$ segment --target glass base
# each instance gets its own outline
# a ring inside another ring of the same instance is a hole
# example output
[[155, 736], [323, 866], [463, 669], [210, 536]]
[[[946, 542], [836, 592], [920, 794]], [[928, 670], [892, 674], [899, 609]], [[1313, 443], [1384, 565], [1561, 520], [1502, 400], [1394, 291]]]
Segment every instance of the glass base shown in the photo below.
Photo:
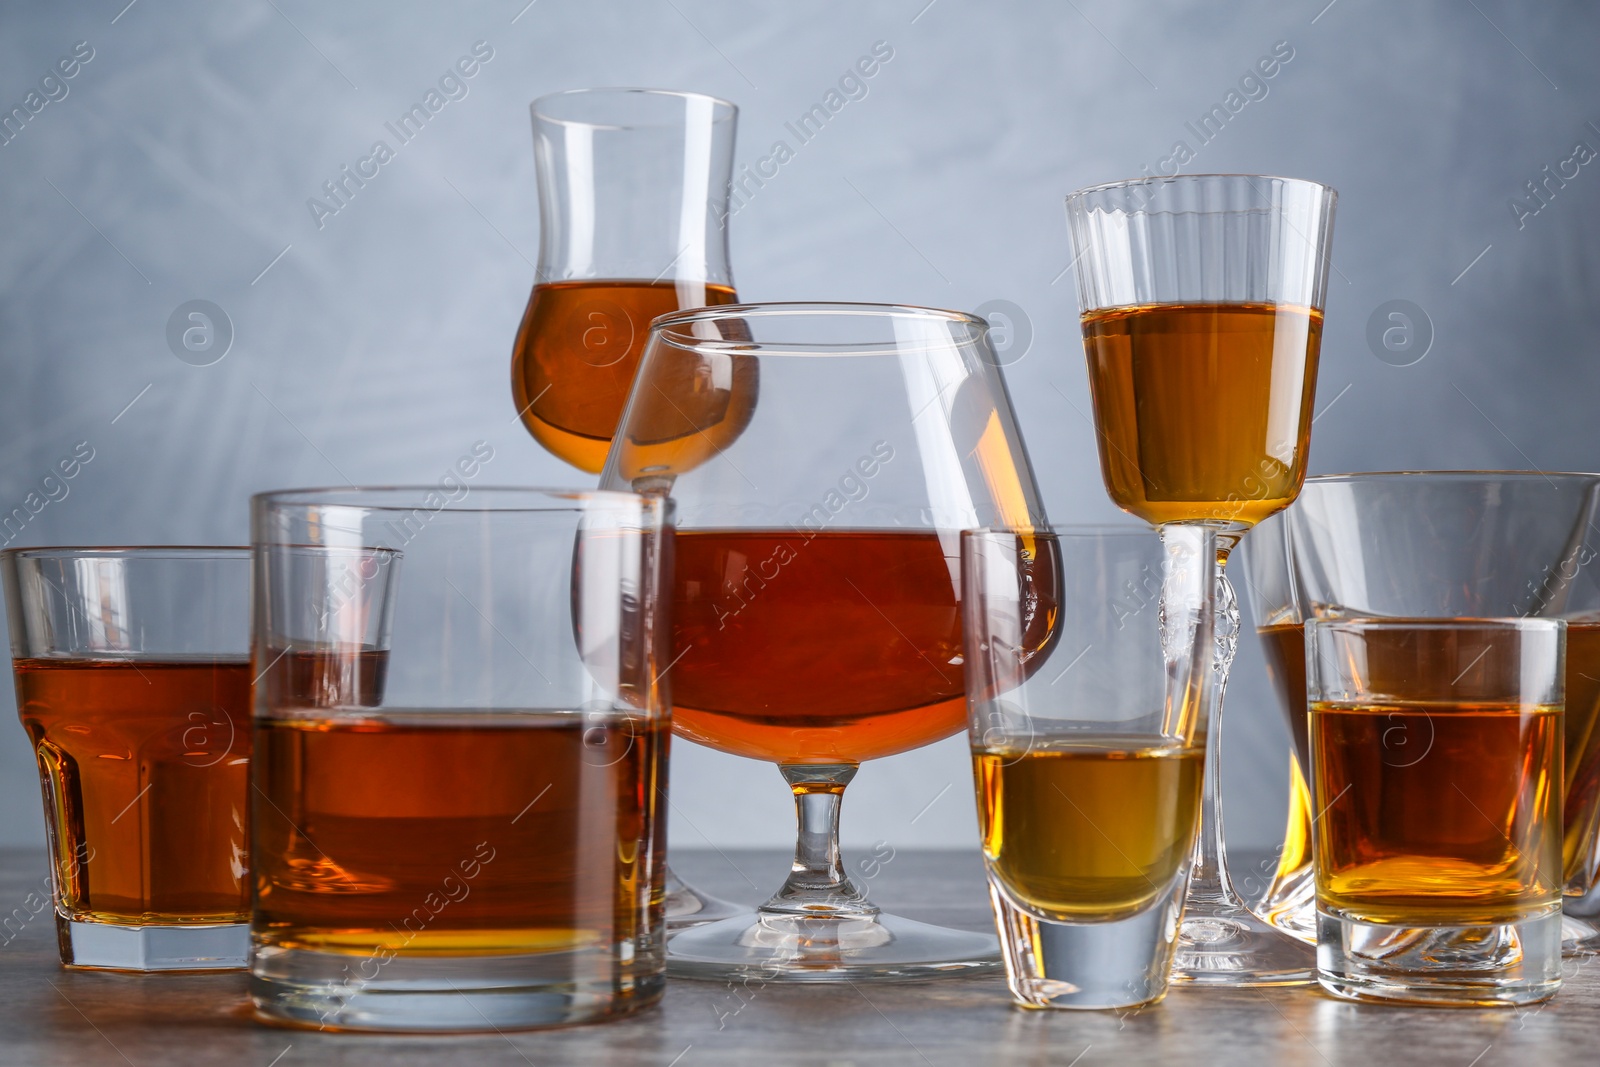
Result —
[[1181, 910], [1184, 879], [1181, 875], [1159, 899], [1134, 916], [1110, 922], [1072, 923], [1049, 921], [1017, 906], [1001, 887], [991, 882], [990, 895], [1003, 935], [1008, 985], [1016, 1001], [1026, 1008], [1095, 1010], [1135, 1008], [1161, 1000], [1166, 994]]
[[667, 929], [674, 931], [751, 913], [754, 909], [706, 894], [679, 879], [669, 866], [666, 873], [664, 902]]
[[317, 1030], [430, 1033], [481, 1032], [532, 1029], [595, 1021], [627, 1014], [657, 1003], [665, 990], [659, 955], [651, 974], [638, 961], [617, 965], [607, 953], [589, 949], [500, 956], [380, 958], [260, 946], [251, 962], [250, 993], [259, 1019]]
[[1262, 987], [1310, 984], [1315, 978], [1315, 954], [1312, 947], [1256, 917], [1246, 907], [1210, 909], [1191, 899], [1182, 920], [1171, 980], [1190, 984], [1235, 987]]
[[247, 966], [250, 946], [248, 923], [190, 925], [137, 926], [69, 920], [57, 915], [56, 922], [61, 961], [67, 967], [138, 972], [201, 971], [237, 970]]
[[1561, 984], [1562, 916], [1553, 908], [1547, 914], [1513, 923], [1485, 926], [1408, 927], [1372, 923], [1319, 912], [1318, 980], [1325, 990], [1348, 999], [1466, 1007], [1519, 1006], [1540, 1002], [1554, 995]]
[[1256, 914], [1272, 926], [1309, 945], [1315, 945], [1317, 938], [1317, 916], [1315, 894], [1315, 883], [1311, 866], [1274, 882], [1264, 902], [1256, 908]]
[[797, 983], [838, 982], [862, 980], [917, 980], [996, 973], [1001, 968], [998, 939], [992, 934], [957, 931], [881, 913], [863, 916], [817, 918], [758, 912], [684, 930], [674, 935], [667, 945], [667, 974], [676, 978]]
[[1597, 927], [1593, 918], [1582, 918], [1564, 914], [1562, 921], [1562, 957], [1575, 958], [1600, 954], [1600, 927]]

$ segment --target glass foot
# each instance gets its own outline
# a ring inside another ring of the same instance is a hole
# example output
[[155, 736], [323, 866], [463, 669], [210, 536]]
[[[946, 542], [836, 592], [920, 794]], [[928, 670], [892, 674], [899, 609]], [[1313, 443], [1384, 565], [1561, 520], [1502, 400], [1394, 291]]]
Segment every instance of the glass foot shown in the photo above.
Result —
[[1309, 945], [1315, 945], [1317, 937], [1317, 918], [1314, 881], [1309, 866], [1301, 876], [1292, 880], [1283, 879], [1275, 883], [1266, 903], [1259, 905], [1257, 914], [1272, 926]]
[[56, 921], [62, 963], [68, 967], [140, 972], [237, 970], [247, 966], [250, 944], [248, 923], [189, 925], [137, 926], [67, 920], [58, 915]]
[[1243, 907], [1225, 910], [1186, 906], [1173, 965], [1172, 981], [1203, 985], [1249, 987], [1309, 984], [1315, 978], [1315, 950], [1309, 945], [1263, 921]]
[[672, 936], [667, 948], [667, 972], [670, 977], [700, 979], [798, 983], [867, 980], [915, 980], [997, 973], [1002, 969], [996, 935], [952, 930], [886, 914], [817, 918], [759, 912], [685, 930]]
[[1562, 956], [1568, 958], [1588, 956], [1600, 954], [1600, 928], [1592, 917], [1585, 918], [1564, 914], [1561, 922]]
[[750, 913], [753, 909], [701, 892], [678, 878], [669, 866], [666, 873], [664, 895], [666, 925], [669, 931], [675, 931]]

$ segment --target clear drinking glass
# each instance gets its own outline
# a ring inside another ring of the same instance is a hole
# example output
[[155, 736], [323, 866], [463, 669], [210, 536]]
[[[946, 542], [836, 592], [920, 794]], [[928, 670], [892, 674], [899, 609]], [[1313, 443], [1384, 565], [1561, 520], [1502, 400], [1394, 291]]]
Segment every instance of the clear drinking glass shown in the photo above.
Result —
[[42, 783], [60, 953], [66, 966], [133, 971], [242, 969], [247, 959], [250, 891], [246, 817], [250, 757], [249, 550], [243, 547], [16, 548], [0, 554], [19, 713], [34, 748]]
[[[1292, 502], [1305, 476], [1336, 194], [1328, 187], [1307, 181], [1255, 175], [1198, 175], [1128, 181], [1079, 190], [1067, 199], [1102, 472], [1115, 504], [1159, 526], [1202, 523], [1218, 533], [1218, 675], [1215, 696], [1220, 706], [1239, 628], [1235, 595], [1223, 572], [1228, 553], [1246, 529]], [[1227, 872], [1219, 796], [1221, 743], [1211, 745], [1204, 819], [1175, 968], [1180, 980], [1227, 985], [1270, 985], [1310, 981], [1309, 948], [1253, 915], [1233, 887]]]
[[1307, 674], [1315, 831], [1319, 981], [1329, 991], [1349, 998], [1470, 1006], [1524, 1005], [1552, 997], [1561, 983], [1561, 762], [1565, 621], [1542, 619], [1314, 619], [1307, 627]]
[[629, 391], [653, 317], [674, 310], [735, 302], [728, 258], [727, 223], [737, 112], [733, 103], [699, 94], [639, 89], [579, 89], [543, 96], [531, 104], [541, 221], [537, 278], [514, 346], [512, 373], [513, 395], [526, 428], [545, 449], [586, 472], [599, 472]]
[[1305, 690], [1304, 616], [1290, 560], [1286, 511], [1262, 520], [1238, 545], [1246, 575], [1246, 595], [1271, 682], [1292, 741], [1289, 757], [1288, 808], [1284, 835], [1270, 882], [1255, 909], [1265, 921], [1313, 945], [1317, 935], [1311, 836], [1313, 815], [1309, 789], [1309, 740]]
[[[969, 724], [985, 862], [1011, 990], [1019, 1004], [1037, 1008], [1127, 1008], [1165, 996], [1200, 815], [1213, 657], [1215, 533], [1193, 525], [1171, 530], [1164, 541], [1148, 529], [1059, 527], [1036, 531], [980, 530], [963, 533], [963, 606]], [[1032, 561], [1041, 554], [1062, 560], [1055, 586], [1039, 586]], [[1029, 632], [1040, 612], [1057, 617], [1049, 643], [1040, 648]]]
[[[559, 92], [536, 99], [531, 106], [541, 222], [539, 258], [535, 284], [513, 348], [512, 391], [525, 428], [551, 453], [586, 472], [599, 472], [628, 395], [653, 317], [670, 311], [735, 302], [727, 226], [738, 108], [727, 101], [695, 93], [625, 88], [595, 88]], [[696, 891], [674, 877], [669, 867], [667, 909], [669, 928], [712, 921], [739, 913], [738, 906]], [[752, 379], [739, 388], [756, 389]]]
[[[800, 835], [788, 881], [754, 913], [682, 931], [669, 944], [669, 972], [689, 976], [794, 981], [927, 977], [998, 968], [998, 947], [992, 935], [951, 931], [882, 914], [843, 871], [838, 842], [839, 801], [862, 761], [916, 748], [963, 730], [966, 721], [959, 580], [959, 531], [984, 524], [1029, 527], [1044, 516], [984, 321], [955, 311], [871, 304], [771, 304], [689, 310], [657, 319], [601, 485], [670, 496], [677, 506], [673, 595], [673, 728], [682, 736], [726, 752], [777, 763], [796, 800]], [[1042, 554], [1033, 564], [1049, 585], [1056, 560]], [[1040, 642], [1048, 638], [1048, 618], [1033, 620]]]
[[262, 675], [254, 696], [252, 997], [261, 1017], [306, 1027], [394, 1031], [506, 1030], [602, 1019], [653, 1004], [663, 992], [663, 817], [670, 703], [661, 681], [666, 636], [660, 606], [666, 503], [629, 494], [456, 486], [286, 491], [254, 497], [254, 653]]
[[[1268, 616], [1269, 654], [1291, 667], [1302, 661], [1303, 622], [1316, 618], [1363, 617], [1505, 617], [1560, 618], [1568, 621], [1563, 788], [1563, 865], [1566, 894], [1575, 899], [1594, 886], [1600, 840], [1600, 732], [1600, 570], [1593, 565], [1600, 554], [1600, 475], [1579, 473], [1448, 471], [1331, 475], [1308, 478], [1299, 502], [1280, 517], [1276, 534], [1265, 526], [1245, 539], [1252, 572], [1285, 590], [1275, 616]], [[1568, 953], [1592, 951], [1597, 943], [1592, 925], [1567, 918]]]

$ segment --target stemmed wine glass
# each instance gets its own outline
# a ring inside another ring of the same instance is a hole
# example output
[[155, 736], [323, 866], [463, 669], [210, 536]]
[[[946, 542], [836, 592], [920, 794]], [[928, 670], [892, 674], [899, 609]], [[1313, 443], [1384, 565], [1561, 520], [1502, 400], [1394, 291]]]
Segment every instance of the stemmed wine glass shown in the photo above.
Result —
[[[995, 936], [943, 929], [882, 913], [844, 870], [838, 840], [840, 799], [863, 761], [913, 749], [965, 729], [959, 531], [986, 524], [1031, 531], [1045, 519], [984, 320], [953, 311], [871, 304], [767, 304], [689, 310], [657, 319], [601, 482], [607, 487], [671, 495], [678, 515], [673, 541], [673, 662], [668, 674], [678, 735], [723, 751], [776, 763], [796, 799], [799, 833], [792, 870], [783, 887], [753, 913], [681, 931], [669, 942], [669, 974], [793, 981], [928, 977], [998, 968]], [[1050, 638], [1056, 560], [1040, 539], [1027, 538], [1037, 597], [1030, 601], [1029, 639], [1043, 647]]]
[[[736, 299], [729, 262], [727, 229], [737, 108], [727, 101], [695, 93], [629, 88], [597, 88], [562, 91], [536, 99], [531, 105], [541, 221], [539, 258], [535, 283], [514, 345], [511, 376], [514, 400], [525, 427], [546, 450], [587, 473], [599, 472], [621, 414], [654, 316], [685, 308], [732, 303]], [[667, 870], [668, 927], [715, 920], [739, 912], [738, 906], [701, 894]]]
[[1102, 472], [1115, 504], [1159, 526], [1199, 523], [1216, 529], [1218, 546], [1217, 707], [1208, 762], [1202, 827], [1174, 972], [1176, 979], [1231, 986], [1309, 982], [1314, 958], [1310, 947], [1254, 916], [1235, 891], [1226, 869], [1220, 801], [1221, 700], [1239, 629], [1237, 601], [1223, 569], [1232, 546], [1257, 522], [1292, 503], [1305, 477], [1335, 199], [1334, 190], [1309, 181], [1250, 175], [1198, 175], [1126, 181], [1079, 190], [1067, 199]]

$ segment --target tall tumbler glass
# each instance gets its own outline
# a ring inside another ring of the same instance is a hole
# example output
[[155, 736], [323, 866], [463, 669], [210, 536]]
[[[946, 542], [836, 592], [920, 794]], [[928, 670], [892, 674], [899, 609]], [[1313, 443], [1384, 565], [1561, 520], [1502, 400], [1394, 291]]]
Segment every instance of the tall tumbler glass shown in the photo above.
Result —
[[1292, 742], [1289, 754], [1288, 808], [1283, 840], [1271, 869], [1271, 878], [1255, 909], [1263, 919], [1308, 943], [1316, 943], [1316, 920], [1311, 838], [1313, 813], [1309, 790], [1310, 760], [1305, 678], [1304, 630], [1305, 616], [1294, 577], [1285, 511], [1262, 520], [1238, 546], [1245, 569], [1246, 596], [1271, 683]]
[[[1199, 820], [1212, 679], [1215, 534], [1203, 526], [1184, 526], [1162, 540], [1148, 529], [1056, 527], [1035, 531], [991, 529], [964, 532], [962, 543], [964, 637], [969, 720], [984, 857], [1011, 990], [1023, 1007], [1124, 1008], [1159, 1000], [1166, 992]], [[1041, 588], [1030, 560], [1041, 550], [1062, 560], [1058, 583]], [[1029, 619], [1042, 610], [1057, 618], [1053, 640], [1042, 648], [1028, 638]]]
[[[1331, 188], [1307, 181], [1255, 175], [1196, 175], [1122, 182], [1079, 190], [1067, 200], [1102, 470], [1109, 494], [1118, 506], [1165, 529], [1180, 524], [1206, 525], [1218, 532], [1218, 677], [1214, 692], [1220, 706], [1236, 644], [1239, 619], [1234, 593], [1223, 572], [1229, 551], [1246, 530], [1293, 501], [1305, 476], [1336, 195]], [[1312, 961], [1307, 947], [1253, 915], [1233, 887], [1227, 872], [1220, 811], [1220, 742], [1211, 746], [1204, 822], [1175, 969], [1180, 980], [1223, 985], [1274, 985], [1310, 981]]]
[[251, 813], [255, 867], [251, 992], [260, 1016], [300, 1026], [389, 1031], [505, 1030], [601, 1019], [649, 1006], [663, 993], [663, 805], [671, 707], [662, 684], [664, 503], [628, 494], [472, 487], [307, 490], [262, 494], [253, 500], [256, 759]]
[[727, 230], [737, 108], [727, 101], [692, 93], [637, 89], [579, 89], [543, 96], [531, 104], [541, 223], [537, 278], [514, 346], [512, 372], [513, 395], [525, 427], [545, 449], [582, 470], [597, 474], [614, 434], [654, 317], [676, 310], [735, 302], [728, 257]]
[[1472, 1006], [1523, 1005], [1551, 997], [1561, 983], [1561, 771], [1565, 621], [1544, 619], [1388, 619], [1314, 619], [1307, 629], [1307, 670], [1313, 801], [1318, 812], [1314, 837], [1320, 983], [1331, 992], [1353, 998]]
[[[1271, 615], [1256, 618], [1272, 659], [1286, 664], [1285, 679], [1302, 658], [1304, 624], [1318, 618], [1387, 617], [1487, 617], [1558, 618], [1568, 621], [1565, 691], [1562, 860], [1566, 894], [1577, 898], [1594, 886], [1600, 841], [1600, 590], [1600, 474], [1527, 471], [1444, 471], [1331, 475], [1308, 478], [1299, 502], [1281, 516], [1278, 533], [1265, 527], [1245, 540], [1253, 571], [1283, 570]], [[1592, 951], [1596, 944], [1593, 926], [1568, 918], [1568, 952]]]
[[0, 553], [19, 713], [35, 751], [43, 793], [59, 947], [65, 966], [133, 971], [212, 970], [244, 967], [248, 950], [249, 868], [246, 815], [250, 757], [249, 550], [244, 548], [148, 547], [144, 548], [25, 548]]

